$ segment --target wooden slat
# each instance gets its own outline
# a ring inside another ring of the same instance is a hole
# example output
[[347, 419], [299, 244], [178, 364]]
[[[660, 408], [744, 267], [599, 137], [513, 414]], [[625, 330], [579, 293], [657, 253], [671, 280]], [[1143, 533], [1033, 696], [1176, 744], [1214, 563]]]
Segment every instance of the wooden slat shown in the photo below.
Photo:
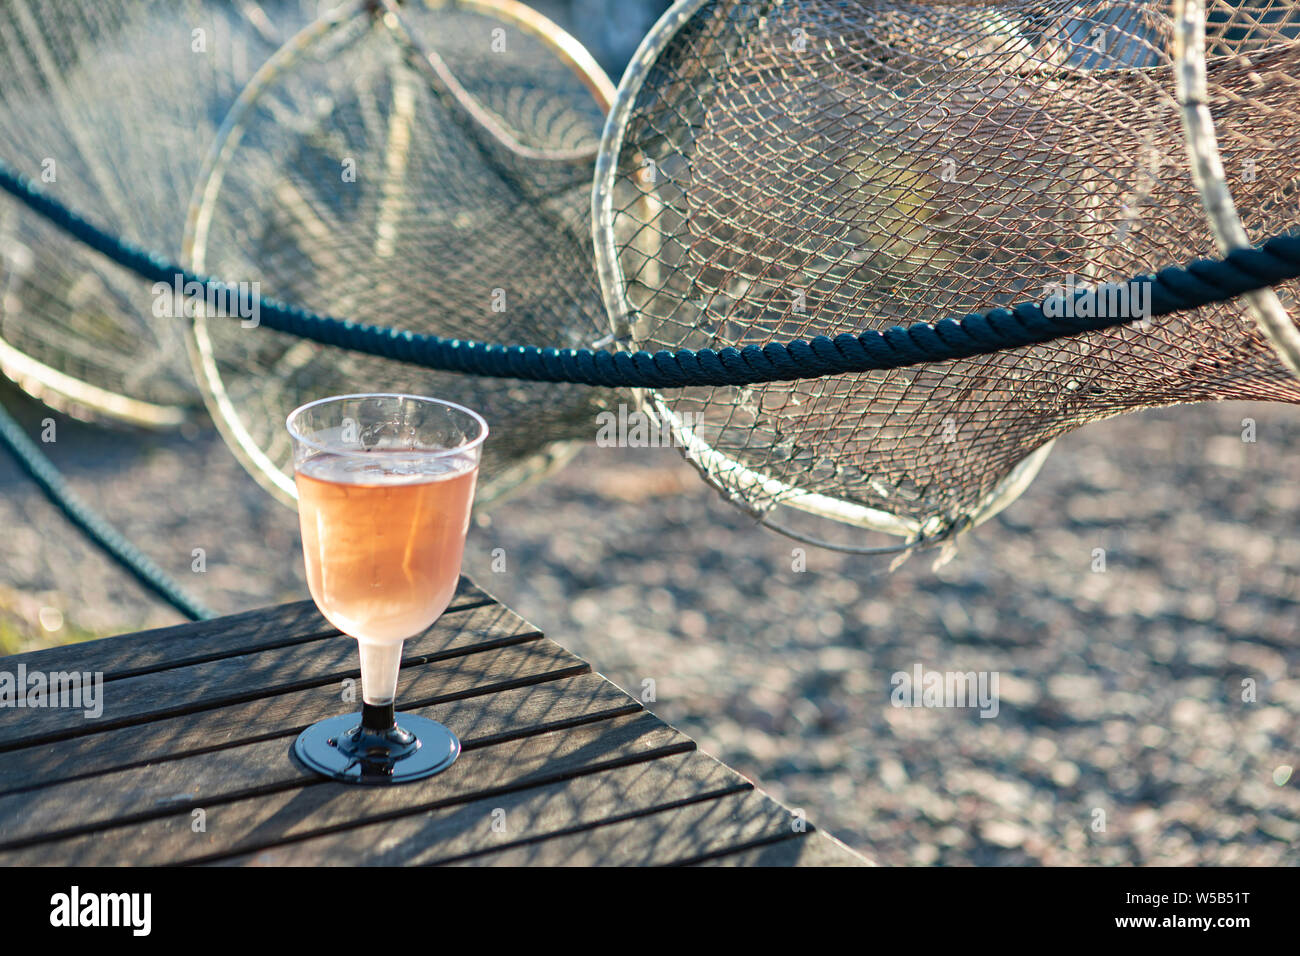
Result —
[[491, 852], [459, 861], [458, 865], [559, 866], [671, 865], [692, 862], [702, 856], [791, 834], [792, 813], [763, 794], [752, 790], [701, 803], [675, 807], [656, 813], [505, 850]]
[[[201, 709], [260, 699], [272, 694], [332, 683], [360, 675], [356, 642], [341, 635], [327, 640], [272, 648], [104, 683], [104, 712], [98, 720], [87, 719], [82, 711], [70, 708], [8, 708], [0, 711], [0, 751], [99, 732], [114, 727]], [[520, 641], [538, 633], [523, 619], [499, 605], [485, 605], [441, 620], [426, 632], [405, 642], [402, 666]], [[78, 669], [76, 660], [64, 661], [65, 669]]]
[[[312, 601], [308, 600], [273, 607], [263, 608], [198, 623], [189, 623], [39, 650], [0, 658], [0, 668], [13, 672], [21, 662], [31, 670], [50, 671], [72, 669], [103, 673], [107, 680], [249, 652], [339, 634], [322, 616]], [[495, 602], [487, 593], [462, 576], [456, 594], [446, 614], [452, 614]]]
[[[294, 734], [319, 719], [360, 706], [342, 699], [340, 683], [264, 697], [250, 701], [36, 746], [12, 750], [0, 757], [0, 795], [167, 758], [176, 758], [264, 738]], [[537, 637], [525, 642], [404, 669], [399, 673], [398, 699], [403, 708], [418, 707], [473, 694], [495, 693], [510, 687], [586, 672], [588, 664], [551, 642]]]
[[586, 775], [309, 839], [219, 861], [224, 865], [289, 865], [296, 866], [353, 865], [432, 865], [513, 844], [542, 840], [615, 818], [640, 815], [670, 805], [681, 805], [753, 788], [740, 775], [696, 751]]
[[787, 839], [757, 847], [710, 858], [693, 864], [697, 866], [770, 867], [826, 867], [871, 866], [871, 861], [853, 851], [838, 841], [819, 831], [810, 831], [791, 839]]
[[[366, 788], [326, 781], [300, 770], [289, 759], [287, 741], [270, 741], [142, 769], [119, 781], [112, 774], [57, 787], [75, 788], [51, 807], [29, 800], [21, 807], [3, 805], [23, 795], [0, 799], [0, 818], [7, 826], [3, 841], [49, 835], [51, 828], [74, 820], [91, 832], [69, 839], [42, 842], [0, 852], [0, 865], [194, 862], [253, 851], [337, 829], [353, 828], [389, 817], [397, 817], [695, 749], [692, 741], [643, 712], [467, 749], [451, 768], [436, 776], [394, 788]], [[497, 709], [516, 718], [532, 705], [534, 687], [417, 711], [445, 721], [454, 731], [459, 723], [447, 708]], [[206, 832], [194, 833], [191, 826], [195, 807], [206, 811]], [[149, 819], [129, 822], [141, 808], [149, 808]], [[247, 793], [255, 780], [261, 792]]]

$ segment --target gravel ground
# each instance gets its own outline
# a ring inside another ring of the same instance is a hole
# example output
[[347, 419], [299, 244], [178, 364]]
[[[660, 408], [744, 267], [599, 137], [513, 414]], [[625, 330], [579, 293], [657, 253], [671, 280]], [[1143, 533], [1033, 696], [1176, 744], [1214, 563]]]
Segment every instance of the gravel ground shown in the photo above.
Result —
[[[891, 574], [881, 560], [808, 550], [806, 571], [793, 571], [792, 543], [760, 527], [719, 499], [671, 449], [586, 449], [566, 471], [499, 506], [472, 531], [465, 569], [488, 589], [637, 697], [653, 685], [651, 709], [844, 841], [887, 864], [1292, 864], [1300, 862], [1300, 792], [1287, 775], [1300, 734], [1300, 582], [1300, 416], [1285, 406], [1224, 405], [1165, 410], [1101, 423], [1063, 438], [1037, 481], [1014, 507], [967, 538], [955, 559], [936, 573], [918, 557]], [[76, 423], [5, 391], [0, 396], [34, 430], [47, 414], [58, 422], [50, 452], [79, 491], [220, 612], [305, 596], [294, 515], [258, 490], [207, 426], [186, 437], [112, 430]], [[0, 634], [11, 649], [176, 621], [95, 554], [0, 456]], [[997, 673], [1001, 708], [991, 720], [973, 710], [891, 707], [891, 674], [919, 665], [928, 670]], [[1258, 423], [1255, 444], [1239, 439], [1245, 416]], [[206, 572], [191, 571], [193, 548], [205, 548]], [[1105, 549], [1105, 572], [1092, 571], [1097, 548]], [[1246, 679], [1254, 682], [1256, 701], [1242, 701]]]

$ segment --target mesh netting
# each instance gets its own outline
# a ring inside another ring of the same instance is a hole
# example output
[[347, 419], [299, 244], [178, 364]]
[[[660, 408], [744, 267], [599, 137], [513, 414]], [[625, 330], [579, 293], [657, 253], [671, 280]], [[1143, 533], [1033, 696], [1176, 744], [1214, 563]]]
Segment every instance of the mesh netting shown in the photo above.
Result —
[[[250, 75], [277, 46], [280, 28], [291, 32], [307, 21], [307, 0], [273, 0], [262, 5], [198, 0], [13, 0], [0, 6], [0, 157], [58, 199], [132, 241], [174, 257], [179, 252], [186, 203], [221, 118]], [[0, 200], [0, 368], [49, 401], [153, 424], [174, 423], [199, 400], [186, 360], [183, 327], [175, 318], [156, 314], [151, 288], [7, 199]]]
[[[622, 136], [610, 141], [609, 210], [596, 247], [605, 260], [606, 297], [625, 345], [649, 350], [753, 345], [954, 317], [1215, 254], [1188, 163], [1174, 90], [1170, 9], [1164, 2], [922, 2], [709, 0], [689, 5], [648, 42], [620, 92]], [[697, 466], [726, 495], [761, 516], [785, 504], [911, 537], [941, 537], [1003, 507], [1042, 460], [1028, 455], [1074, 427], [1126, 411], [1183, 402], [1229, 399], [1300, 401], [1300, 389], [1239, 305], [1208, 308], [1026, 348], [938, 365], [743, 388], [694, 388], [646, 396], [648, 404], [677, 426]], [[1299, 135], [1293, 110], [1300, 69], [1300, 12], [1295, 3], [1211, 2], [1208, 23], [1210, 102], [1229, 184], [1252, 241], [1295, 225]], [[1277, 289], [1288, 306], [1294, 286]]]
[[[559, 346], [587, 346], [608, 332], [591, 253], [589, 194], [596, 145], [612, 88], [591, 61], [561, 54], [566, 39], [554, 27], [512, 2], [402, 5], [400, 20], [363, 9], [318, 26], [293, 41], [241, 98], [193, 210], [192, 262], [197, 271], [260, 285], [261, 293], [317, 311], [409, 331], [498, 342], [539, 342]], [[219, 424], [253, 474], [283, 497], [292, 495], [292, 457], [283, 422], [293, 407], [324, 395], [368, 390], [436, 395], [474, 408], [492, 424], [478, 484], [482, 504], [562, 461], [590, 434], [604, 394], [584, 387], [485, 379], [438, 372], [315, 344], [228, 317], [200, 317], [195, 325], [197, 370]], [[462, 90], [459, 100], [441, 87], [421, 54], [432, 51]]]

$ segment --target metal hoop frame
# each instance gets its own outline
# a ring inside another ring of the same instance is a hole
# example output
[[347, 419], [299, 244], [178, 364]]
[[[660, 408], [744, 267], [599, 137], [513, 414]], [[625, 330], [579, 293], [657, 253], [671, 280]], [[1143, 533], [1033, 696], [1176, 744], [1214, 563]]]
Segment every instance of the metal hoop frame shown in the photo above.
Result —
[[[952, 529], [900, 517], [880, 510], [809, 491], [753, 469], [709, 445], [682, 422], [659, 393], [635, 389], [638, 404], [648, 406], [666, 423], [689, 459], [705, 476], [725, 472], [737, 486], [761, 488], [776, 504], [766, 510], [741, 505], [765, 525], [793, 539], [830, 549], [852, 553], [896, 553], [937, 545], [949, 539]], [[604, 129], [597, 161], [592, 201], [592, 226], [597, 269], [614, 339], [637, 348], [628, 317], [635, 311], [627, 297], [627, 285], [615, 242], [613, 196], [619, 176], [619, 160], [632, 110], [658, 58], [685, 25], [711, 0], [679, 0], [655, 25], [641, 43], [622, 79]], [[772, 514], [785, 505], [813, 515], [868, 530], [906, 538], [902, 545], [879, 548], [856, 548], [809, 537], [772, 521]], [[1037, 474], [1054, 443], [1049, 441], [1027, 456], [982, 501], [964, 526], [973, 527], [996, 515], [1019, 496]]]
[[[182, 255], [184, 262], [198, 272], [206, 272], [207, 239], [215, 206], [226, 171], [243, 135], [246, 116], [272, 81], [289, 69], [314, 45], [357, 18], [393, 15], [371, 0], [359, 0], [326, 13], [286, 42], [253, 76], [230, 109], [205, 160], [188, 211]], [[262, 487], [283, 504], [296, 506], [297, 493], [293, 478], [264, 451], [245, 426], [221, 378], [206, 316], [199, 302], [187, 335], [191, 361], [205, 404], [222, 437], [243, 466]], [[491, 17], [530, 34], [548, 47], [576, 76], [603, 112], [607, 112], [614, 98], [614, 86], [592, 56], [577, 40], [546, 18], [516, 0], [422, 0], [428, 10], [461, 9]], [[518, 464], [504, 474], [528, 476], [549, 471], [568, 460], [577, 449], [562, 447], [573, 443], [555, 442], [539, 454], [547, 460], [543, 465]], [[399, 23], [390, 27], [396, 42]], [[569, 161], [561, 155], [556, 161]]]
[[[1174, 48], [1176, 93], [1191, 172], [1220, 254], [1225, 255], [1231, 251], [1251, 244], [1233, 200], [1222, 161], [1214, 121], [1209, 109], [1205, 27], [1207, 15], [1204, 0], [1175, 0], [1173, 14], [1175, 23]], [[1245, 294], [1246, 308], [1281, 362], [1295, 375], [1300, 376], [1300, 334], [1273, 288]]]
[[[179, 427], [191, 418], [191, 410], [182, 405], [166, 405], [148, 401], [98, 386], [32, 358], [0, 337], [0, 373], [13, 382], [26, 393], [52, 407], [82, 418], [106, 417], [130, 425], [155, 429], [166, 429]], [[263, 12], [254, 4], [240, 1], [236, 9], [252, 31], [265, 40], [271, 39]]]

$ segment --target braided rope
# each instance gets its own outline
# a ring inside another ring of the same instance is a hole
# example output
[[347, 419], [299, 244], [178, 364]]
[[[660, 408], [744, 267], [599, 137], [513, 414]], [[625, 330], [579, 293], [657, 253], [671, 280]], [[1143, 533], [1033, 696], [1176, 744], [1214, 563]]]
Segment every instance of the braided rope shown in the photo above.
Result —
[[191, 620], [201, 620], [213, 618], [215, 613], [193, 598], [149, 558], [87, 505], [69, 488], [58, 470], [4, 407], [0, 405], [0, 442], [61, 512], [94, 543], [131, 574], [141, 584]]
[[[1072, 302], [1059, 299], [1060, 308], [1044, 309], [1052, 299], [937, 321], [868, 332], [735, 348], [645, 352], [547, 348], [531, 345], [501, 345], [418, 334], [325, 316], [268, 297], [256, 297], [259, 324], [312, 341], [434, 369], [484, 376], [611, 387], [650, 388], [744, 385], [904, 367], [994, 353], [1220, 302], [1300, 276], [1300, 237], [1282, 233], [1255, 247], [1238, 248], [1220, 260], [1203, 260], [1072, 294]], [[154, 282], [194, 284], [205, 293], [223, 297], [232, 291], [227, 282], [188, 272], [175, 263], [109, 233], [36, 188], [29, 180], [0, 162], [0, 187], [60, 228], [124, 268]], [[1119, 304], [1149, 302], [1142, 315], [1133, 315]]]

